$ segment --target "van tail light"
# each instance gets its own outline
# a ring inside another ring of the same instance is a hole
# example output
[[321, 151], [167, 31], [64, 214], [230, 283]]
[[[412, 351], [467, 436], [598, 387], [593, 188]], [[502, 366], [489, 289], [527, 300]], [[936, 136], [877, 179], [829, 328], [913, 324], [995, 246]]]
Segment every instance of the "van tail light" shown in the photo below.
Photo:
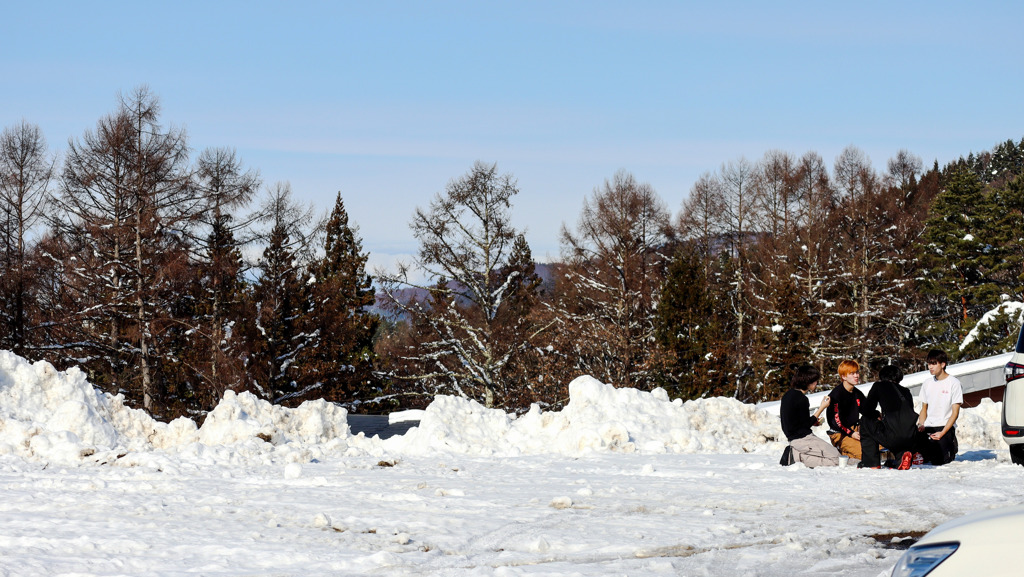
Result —
[[1006, 383], [1010, 382], [1020, 378], [1024, 377], [1024, 365], [1011, 362], [1005, 365], [1004, 373]]

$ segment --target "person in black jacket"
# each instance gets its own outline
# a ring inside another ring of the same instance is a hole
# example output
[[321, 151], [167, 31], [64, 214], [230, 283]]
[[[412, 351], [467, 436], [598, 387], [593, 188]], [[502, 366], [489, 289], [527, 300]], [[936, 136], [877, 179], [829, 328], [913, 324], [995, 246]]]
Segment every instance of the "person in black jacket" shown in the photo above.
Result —
[[837, 372], [840, 378], [840, 384], [828, 394], [831, 400], [826, 414], [829, 428], [829, 438], [840, 453], [858, 461], [862, 458], [861, 437], [859, 432], [860, 416], [865, 399], [865, 395], [857, 387], [860, 382], [859, 363], [853, 360], [844, 360], [839, 364]]
[[824, 397], [816, 411], [811, 415], [809, 407], [808, 392], [813, 392], [817, 386], [820, 376], [819, 370], [810, 365], [799, 366], [791, 380], [791, 389], [782, 397], [780, 405], [780, 418], [783, 431], [790, 443], [794, 462], [801, 462], [808, 467], [825, 466], [835, 466], [839, 464], [839, 451], [828, 442], [812, 433], [811, 427], [820, 425], [820, 415], [829, 405], [829, 396]]
[[908, 389], [899, 384], [903, 377], [902, 371], [897, 366], [889, 365], [879, 370], [879, 381], [874, 383], [866, 398], [863, 408], [860, 430], [863, 459], [861, 467], [880, 468], [879, 444], [891, 451], [898, 459], [898, 469], [904, 470], [910, 468], [917, 435], [917, 425], [918, 415], [914, 410], [913, 396]]

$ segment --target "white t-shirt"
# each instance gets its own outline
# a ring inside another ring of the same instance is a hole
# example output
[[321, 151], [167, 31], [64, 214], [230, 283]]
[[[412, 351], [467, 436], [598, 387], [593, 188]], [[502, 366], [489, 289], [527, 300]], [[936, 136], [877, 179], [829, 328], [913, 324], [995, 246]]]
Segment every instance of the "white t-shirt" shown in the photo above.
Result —
[[952, 414], [952, 404], [963, 404], [962, 385], [956, 377], [950, 375], [938, 382], [931, 376], [924, 381], [921, 387], [919, 397], [922, 403], [927, 405], [927, 414], [924, 426], [929, 427], [944, 427]]

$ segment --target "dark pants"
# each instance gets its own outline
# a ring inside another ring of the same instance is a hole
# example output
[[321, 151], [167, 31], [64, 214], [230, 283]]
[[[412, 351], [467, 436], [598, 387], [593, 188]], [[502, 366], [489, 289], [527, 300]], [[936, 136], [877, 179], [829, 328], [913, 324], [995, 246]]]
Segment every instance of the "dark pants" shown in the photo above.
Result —
[[861, 419], [860, 428], [863, 467], [877, 467], [881, 465], [879, 444], [893, 453], [898, 460], [900, 453], [914, 449], [916, 429], [916, 416], [903, 418], [898, 415], [891, 417], [887, 415], [884, 420], [870, 419]]
[[925, 427], [921, 439], [919, 451], [927, 462], [933, 465], [943, 465], [953, 461], [958, 453], [958, 443], [955, 432], [957, 427], [953, 426], [939, 441], [934, 441], [926, 436], [932, 433], [939, 432], [945, 427]]

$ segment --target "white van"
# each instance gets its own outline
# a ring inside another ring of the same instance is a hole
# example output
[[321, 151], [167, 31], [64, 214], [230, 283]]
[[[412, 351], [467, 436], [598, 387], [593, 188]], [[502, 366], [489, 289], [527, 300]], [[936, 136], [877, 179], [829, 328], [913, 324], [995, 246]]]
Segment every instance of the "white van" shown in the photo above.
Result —
[[1009, 446], [1011, 459], [1014, 464], [1024, 465], [1024, 326], [1020, 331], [1014, 353], [1007, 364], [1004, 371], [1006, 384], [1003, 401], [1002, 420], [1001, 430], [1004, 439]]

